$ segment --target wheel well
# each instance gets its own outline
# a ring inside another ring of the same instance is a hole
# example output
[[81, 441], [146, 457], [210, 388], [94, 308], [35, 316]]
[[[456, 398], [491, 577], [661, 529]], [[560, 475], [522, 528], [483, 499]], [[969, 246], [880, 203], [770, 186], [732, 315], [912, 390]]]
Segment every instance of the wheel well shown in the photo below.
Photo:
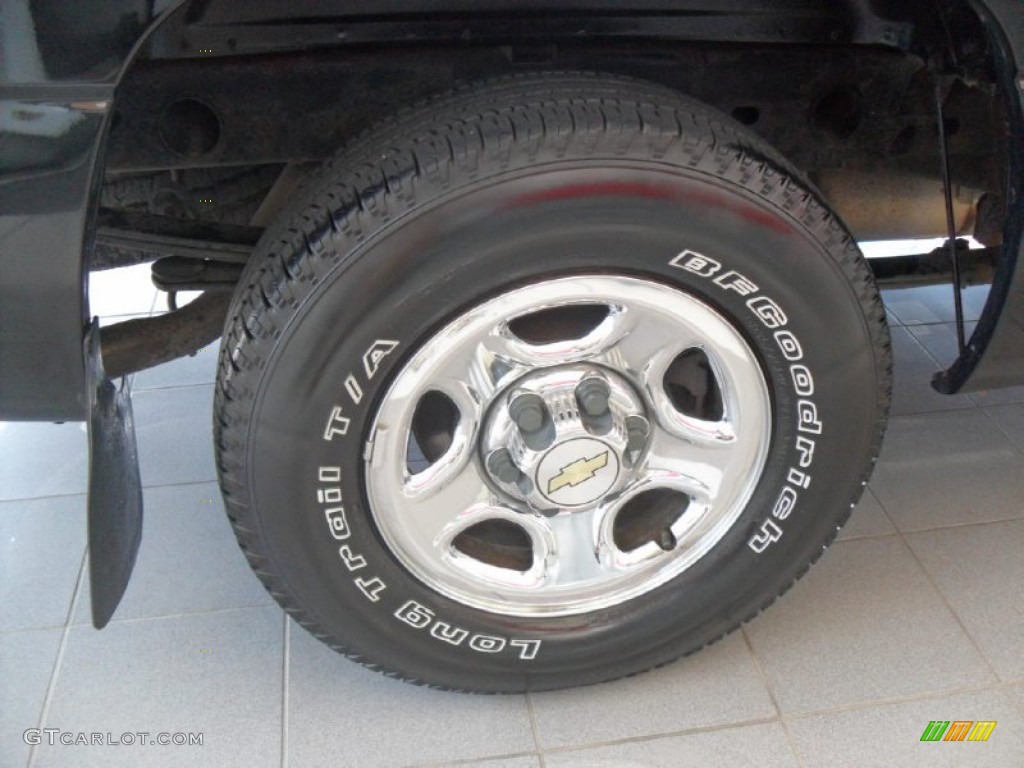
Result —
[[[233, 4], [209, 0], [183, 5], [153, 33], [120, 83], [109, 130], [96, 242], [89, 268], [99, 269], [158, 259], [153, 280], [173, 297], [176, 290], [232, 290], [241, 263], [302, 182], [308, 167], [324, 160], [379, 121], [428, 98], [489, 78], [549, 71], [599, 72], [662, 84], [713, 107], [757, 133], [812, 182], [858, 240], [942, 236], [947, 232], [939, 150], [937, 95], [942, 100], [957, 234], [973, 235], [991, 248], [1000, 245], [1007, 211], [1008, 119], [995, 58], [980, 19], [962, 0], [910, 4], [868, 0], [797, 0], [782, 7], [768, 1], [675, 10], [629, 2], [574, 11], [528, 10], [516, 15], [476, 2], [472, 11], [445, 0], [444, 13], [398, 12], [386, 1], [361, 16], [351, 10], [329, 18], [302, 10], [313, 2]], [[168, 345], [157, 357], [126, 362], [127, 371], [162, 360], [200, 342], [195, 334], [185, 343]]]
[[[385, 116], [463, 83], [500, 75], [547, 70], [599, 71], [655, 81], [693, 96], [752, 128], [815, 181], [858, 237], [934, 234], [944, 225], [941, 197], [934, 183], [939, 176], [934, 90], [936, 80], [943, 90], [953, 179], [959, 190], [958, 222], [969, 229], [978, 202], [987, 194], [999, 196], [1006, 176], [1005, 114], [979, 19], [960, 2], [945, 3], [945, 16], [877, 2], [803, 2], [779, 9], [699, 15], [620, 6], [613, 15], [596, 5], [589, 13], [526, 14], [520, 19], [498, 13], [390, 16], [386, 2], [372, 17], [303, 18], [301, 4], [255, 3], [257, 10], [232, 12], [217, 0], [187, 6], [157, 31], [120, 86], [107, 149], [105, 207], [122, 205], [110, 187], [143, 176], [157, 179], [146, 202], [149, 212], [174, 216], [185, 195], [189, 217], [236, 224], [265, 223], [288, 194], [263, 201], [282, 167], [320, 161]], [[236, 177], [223, 169], [253, 169], [248, 196], [256, 203], [239, 211], [233, 190], [222, 194], [219, 179]], [[918, 202], [930, 207], [927, 213], [910, 221], [905, 210]], [[893, 205], [894, 195], [903, 196], [906, 206]], [[548, 34], [537, 34], [540, 22], [547, 22]]]

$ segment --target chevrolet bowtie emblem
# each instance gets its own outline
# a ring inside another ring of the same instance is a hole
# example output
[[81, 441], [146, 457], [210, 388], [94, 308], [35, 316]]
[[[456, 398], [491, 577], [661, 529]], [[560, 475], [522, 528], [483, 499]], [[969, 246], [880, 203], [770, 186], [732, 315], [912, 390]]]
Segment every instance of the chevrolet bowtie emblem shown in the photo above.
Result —
[[560, 472], [549, 480], [547, 493], [552, 494], [566, 486], [575, 487], [593, 478], [599, 470], [607, 466], [609, 461], [609, 452], [605, 451], [590, 458], [581, 458], [561, 468]]

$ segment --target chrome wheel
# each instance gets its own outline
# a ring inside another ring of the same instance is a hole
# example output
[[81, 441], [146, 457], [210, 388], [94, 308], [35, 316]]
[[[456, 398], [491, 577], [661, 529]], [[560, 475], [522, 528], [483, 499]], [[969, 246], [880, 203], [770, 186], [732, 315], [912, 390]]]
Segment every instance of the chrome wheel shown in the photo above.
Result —
[[381, 534], [398, 560], [429, 587], [465, 605], [517, 617], [569, 615], [609, 607], [646, 593], [688, 569], [724, 536], [746, 505], [761, 474], [768, 449], [771, 421], [768, 391], [757, 359], [738, 331], [717, 311], [690, 295], [658, 283], [635, 278], [592, 275], [555, 279], [505, 293], [468, 311], [430, 338], [400, 371], [376, 414], [366, 454], [365, 474], [371, 510]]

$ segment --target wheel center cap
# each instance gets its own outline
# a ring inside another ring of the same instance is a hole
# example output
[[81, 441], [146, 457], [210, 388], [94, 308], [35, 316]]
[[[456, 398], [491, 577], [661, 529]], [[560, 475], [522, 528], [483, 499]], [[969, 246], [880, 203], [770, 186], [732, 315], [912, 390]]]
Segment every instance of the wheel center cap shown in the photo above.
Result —
[[530, 509], [550, 515], [562, 510], [574, 510], [598, 504], [603, 498], [626, 487], [633, 478], [638, 457], [646, 445], [649, 429], [642, 399], [625, 378], [615, 372], [593, 365], [576, 364], [549, 368], [529, 373], [496, 399], [484, 426], [481, 443], [482, 457], [490, 479], [498, 490], [525, 502]]
[[610, 445], [594, 438], [575, 438], [555, 445], [542, 458], [537, 468], [535, 480], [537, 489], [545, 498], [557, 507], [574, 507], [591, 504], [600, 499], [614, 487], [619, 476], [620, 462], [617, 453]]

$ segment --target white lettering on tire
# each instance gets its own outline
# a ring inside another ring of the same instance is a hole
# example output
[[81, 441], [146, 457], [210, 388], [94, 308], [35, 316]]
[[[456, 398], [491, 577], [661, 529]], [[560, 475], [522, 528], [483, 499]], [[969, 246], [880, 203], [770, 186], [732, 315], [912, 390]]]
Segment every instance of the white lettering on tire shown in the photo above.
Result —
[[381, 361], [395, 349], [399, 345], [399, 341], [385, 340], [377, 339], [363, 355], [363, 363], [366, 376], [368, 380], [373, 378], [379, 368]]
[[479, 653], [494, 654], [510, 651], [517, 653], [518, 659], [531, 660], [537, 656], [541, 647], [541, 641], [517, 639], [481, 633], [475, 633], [437, 618], [434, 610], [414, 600], [408, 600], [394, 612], [395, 619], [416, 630], [427, 630], [432, 638], [453, 646], [464, 646]]
[[[341, 468], [337, 466], [319, 466], [317, 473], [319, 484], [316, 490], [316, 497], [318, 504], [324, 507], [323, 511], [329, 533], [335, 541], [348, 542], [352, 534], [342, 502], [344, 497], [341, 485]], [[380, 601], [380, 594], [387, 589], [386, 583], [377, 576], [361, 575], [353, 578], [353, 583], [368, 600], [375, 602]], [[368, 566], [366, 558], [355, 550], [349, 542], [338, 547], [339, 558], [349, 573], [355, 573], [362, 570]]]
[[803, 346], [793, 331], [787, 328], [788, 316], [775, 300], [759, 291], [757, 284], [735, 270], [722, 271], [722, 264], [717, 260], [691, 250], [684, 250], [669, 261], [669, 265], [706, 280], [720, 290], [735, 292], [747, 298], [746, 306], [763, 326], [771, 331], [782, 355], [790, 365], [789, 371], [797, 401], [797, 435], [795, 445], [799, 466], [789, 468], [786, 481], [769, 515], [748, 542], [749, 548], [759, 555], [783, 536], [784, 530], [778, 523], [787, 519], [796, 509], [800, 491], [807, 489], [812, 479], [809, 470], [813, 462], [816, 441], [806, 435], [821, 435], [823, 428], [817, 406], [812, 399], [815, 393], [814, 376], [804, 362]]

